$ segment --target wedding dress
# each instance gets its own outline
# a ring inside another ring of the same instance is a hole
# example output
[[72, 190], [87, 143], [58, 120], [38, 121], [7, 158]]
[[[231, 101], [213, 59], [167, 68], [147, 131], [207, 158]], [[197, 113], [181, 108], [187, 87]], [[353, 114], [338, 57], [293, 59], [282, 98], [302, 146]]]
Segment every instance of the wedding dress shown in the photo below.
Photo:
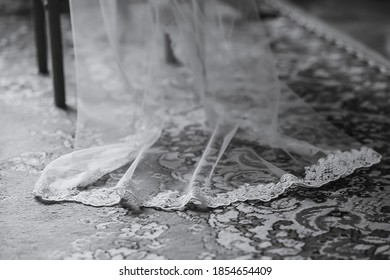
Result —
[[33, 192], [43, 201], [73, 201], [95, 206], [112, 206], [122, 202], [132, 207], [154, 207], [162, 209], [180, 209], [189, 203], [201, 204], [207, 207], [218, 207], [240, 201], [255, 200], [268, 201], [277, 197], [292, 187], [316, 188], [350, 174], [358, 168], [370, 166], [380, 161], [380, 155], [370, 148], [363, 146], [323, 119], [278, 79], [264, 29], [258, 15], [257, 1], [201, 0], [70, 0], [76, 59], [78, 106], [76, 150], [51, 162], [43, 171]]

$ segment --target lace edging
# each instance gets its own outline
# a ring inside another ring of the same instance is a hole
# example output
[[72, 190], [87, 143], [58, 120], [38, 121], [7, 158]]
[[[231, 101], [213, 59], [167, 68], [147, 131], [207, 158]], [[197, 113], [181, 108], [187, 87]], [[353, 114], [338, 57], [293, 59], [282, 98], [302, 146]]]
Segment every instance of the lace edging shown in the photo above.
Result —
[[222, 194], [218, 194], [214, 196], [205, 197], [200, 192], [195, 190], [192, 200], [198, 201], [205, 206], [213, 208], [228, 205], [237, 202], [241, 202], [251, 200], [269, 201], [277, 197], [283, 193], [289, 188], [294, 185], [312, 188], [318, 188], [330, 182], [349, 175], [357, 169], [364, 167], [368, 167], [380, 162], [382, 156], [371, 148], [363, 147], [359, 150], [355, 149], [343, 152], [337, 151], [324, 158], [319, 159], [317, 163], [311, 166], [305, 167], [305, 176], [301, 178], [289, 173], [284, 174], [278, 182], [274, 183], [254, 185], [245, 184], [233, 191]]
[[[381, 155], [370, 148], [363, 147], [359, 150], [354, 149], [346, 152], [336, 151], [318, 160], [317, 164], [305, 167], [305, 176], [301, 178], [289, 173], [284, 174], [278, 182], [264, 184], [252, 185], [247, 183], [232, 191], [211, 196], [202, 194], [201, 189], [195, 188], [183, 195], [176, 191], [169, 191], [157, 194], [157, 195], [139, 206], [160, 208], [166, 210], [176, 210], [181, 209], [190, 202], [199, 203], [207, 207], [214, 208], [231, 204], [236, 202], [240, 202], [252, 200], [269, 201], [279, 196], [293, 185], [311, 188], [318, 188], [330, 182], [349, 175], [359, 168], [368, 167], [381, 161]], [[52, 194], [47, 181], [38, 180], [34, 194], [43, 200], [50, 201], [77, 201], [88, 205], [99, 206], [110, 206], [117, 205], [120, 200], [124, 198], [123, 187], [118, 187], [110, 189], [104, 188], [74, 193], [67, 193], [66, 195]]]

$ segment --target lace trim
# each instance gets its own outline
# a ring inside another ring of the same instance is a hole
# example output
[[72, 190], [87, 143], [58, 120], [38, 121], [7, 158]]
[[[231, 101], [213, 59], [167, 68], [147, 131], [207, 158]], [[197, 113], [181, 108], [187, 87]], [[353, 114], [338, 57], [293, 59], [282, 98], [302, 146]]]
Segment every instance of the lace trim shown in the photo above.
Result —
[[179, 209], [185, 206], [189, 202], [199, 203], [205, 206], [213, 208], [224, 206], [237, 202], [241, 202], [251, 200], [269, 201], [277, 197], [283, 193], [289, 188], [294, 185], [312, 188], [318, 188], [330, 182], [349, 175], [359, 168], [367, 167], [380, 162], [382, 156], [370, 148], [363, 147], [359, 150], [354, 149], [346, 152], [336, 151], [324, 158], [319, 159], [317, 163], [311, 166], [305, 167], [305, 176], [301, 178], [289, 173], [284, 174], [277, 183], [261, 184], [255, 185], [245, 184], [241, 186], [236, 190], [212, 196], [204, 196], [198, 188], [185, 195], [180, 196], [178, 192], [172, 191], [161, 193], [145, 204], [146, 207], [155, 207], [165, 209]]
[[318, 188], [330, 182], [349, 175], [359, 168], [368, 167], [381, 161], [381, 155], [370, 148], [363, 147], [359, 150], [353, 150], [344, 152], [336, 151], [324, 158], [319, 159], [317, 163], [311, 166], [305, 167], [305, 176], [301, 178], [289, 173], [284, 174], [278, 182], [274, 183], [253, 185], [245, 184], [234, 190], [229, 192], [217, 194], [213, 196], [202, 194], [201, 189], [195, 188], [184, 195], [176, 191], [168, 191], [157, 194], [155, 197], [141, 203], [125, 195], [126, 191], [123, 186], [117, 186], [113, 188], [102, 188], [86, 190], [74, 190], [63, 194], [53, 191], [49, 186], [48, 181], [38, 180], [35, 195], [46, 201], [77, 201], [88, 205], [97, 206], [111, 206], [116, 205], [122, 200], [138, 208], [139, 206], [160, 208], [166, 210], [174, 210], [181, 209], [190, 202], [213, 208], [224, 206], [237, 202], [252, 200], [269, 201], [277, 197], [283, 193], [289, 188], [294, 185], [312, 188]]
[[46, 181], [42, 180], [39, 180], [35, 187], [34, 194], [37, 197], [42, 201], [51, 202], [62, 202], [66, 201], [73, 202], [79, 202], [86, 205], [97, 206], [95, 207], [104, 206], [114, 206], [118, 204], [122, 198], [120, 190], [116, 188], [111, 189], [107, 188], [93, 189], [81, 191], [72, 188], [72, 192], [65, 192], [63, 193], [54, 191], [50, 188], [50, 184]]

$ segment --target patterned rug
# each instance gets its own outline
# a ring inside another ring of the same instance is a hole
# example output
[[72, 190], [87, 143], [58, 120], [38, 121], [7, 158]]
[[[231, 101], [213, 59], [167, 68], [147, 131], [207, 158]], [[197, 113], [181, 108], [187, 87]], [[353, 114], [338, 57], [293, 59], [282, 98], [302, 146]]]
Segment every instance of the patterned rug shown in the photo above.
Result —
[[297, 188], [288, 191], [280, 197], [269, 202], [248, 202], [215, 209], [207, 209], [190, 206], [184, 210], [170, 212], [148, 209], [135, 213], [120, 207], [92, 207], [74, 203], [43, 204], [33, 198], [32, 191], [40, 172], [47, 163], [72, 150], [75, 130], [75, 110], [73, 62], [69, 21], [64, 19], [65, 43], [67, 67], [68, 111], [57, 110], [53, 104], [51, 78], [37, 76], [33, 40], [29, 18], [24, 17], [6, 16], [0, 18], [0, 33], [5, 35], [0, 40], [0, 128], [0, 259], [390, 259], [390, 75], [351, 51], [330, 42], [284, 16], [280, 15], [266, 21], [280, 76], [293, 90], [336, 126], [362, 143], [372, 147], [383, 156], [382, 162], [368, 169], [362, 169], [348, 177], [314, 190]]

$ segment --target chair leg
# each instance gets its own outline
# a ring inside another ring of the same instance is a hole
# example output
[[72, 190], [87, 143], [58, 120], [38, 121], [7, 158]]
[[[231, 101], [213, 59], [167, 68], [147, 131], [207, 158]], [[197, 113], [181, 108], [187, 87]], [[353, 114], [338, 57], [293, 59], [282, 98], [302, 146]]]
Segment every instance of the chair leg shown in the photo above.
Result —
[[50, 39], [51, 51], [52, 64], [53, 78], [54, 92], [55, 106], [62, 108], [66, 108], [65, 91], [64, 72], [63, 59], [62, 36], [61, 32], [60, 11], [60, 0], [48, 0], [47, 3], [48, 18]]
[[35, 34], [35, 38], [37, 57], [38, 69], [39, 73], [44, 74], [48, 74], [47, 57], [47, 41], [46, 34], [45, 13], [43, 4], [41, 0], [31, 0], [32, 11], [33, 19], [33, 23]]

